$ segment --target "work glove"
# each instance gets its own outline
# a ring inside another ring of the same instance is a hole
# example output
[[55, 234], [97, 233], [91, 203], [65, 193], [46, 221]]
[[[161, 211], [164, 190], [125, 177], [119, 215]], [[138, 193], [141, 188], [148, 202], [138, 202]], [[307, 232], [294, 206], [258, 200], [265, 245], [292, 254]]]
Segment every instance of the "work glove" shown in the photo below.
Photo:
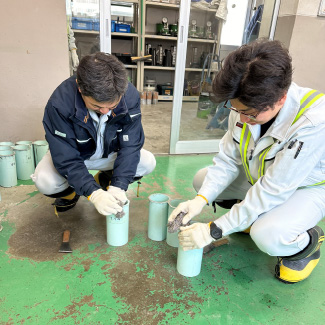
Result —
[[113, 195], [101, 189], [99, 189], [95, 191], [90, 195], [89, 199], [95, 206], [98, 212], [103, 215], [117, 214], [117, 213], [122, 211], [122, 207], [118, 204], [118, 202], [114, 197]]
[[110, 194], [117, 200], [122, 202], [124, 206], [124, 204], [127, 202], [127, 197], [125, 191], [117, 187], [113, 186], [110, 185], [107, 191]]
[[182, 212], [186, 214], [183, 219], [182, 224], [183, 222], [183, 225], [187, 224], [191, 219], [201, 213], [201, 212], [203, 208], [207, 203], [201, 196], [197, 196], [193, 199], [185, 202], [180, 203], [177, 207], [171, 214], [168, 220], [168, 222], [173, 222], [177, 215]]
[[76, 69], [79, 64], [79, 59], [75, 48], [73, 49], [71, 49], [71, 56], [72, 66], [73, 70], [77, 70]]
[[178, 234], [179, 242], [183, 249], [185, 251], [189, 250], [202, 248], [208, 245], [215, 240], [210, 234], [210, 228], [209, 224], [205, 223], [193, 223], [192, 225], [185, 227], [180, 227], [180, 233]]

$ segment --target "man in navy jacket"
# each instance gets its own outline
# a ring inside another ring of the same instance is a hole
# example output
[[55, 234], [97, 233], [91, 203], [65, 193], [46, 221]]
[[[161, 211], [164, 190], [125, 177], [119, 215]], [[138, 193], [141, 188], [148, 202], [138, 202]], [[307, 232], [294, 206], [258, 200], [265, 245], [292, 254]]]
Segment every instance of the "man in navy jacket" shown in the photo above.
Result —
[[[73, 76], [64, 81], [54, 92], [46, 105], [43, 122], [47, 140], [49, 144], [49, 151], [38, 165], [32, 178], [40, 192], [48, 196], [56, 198], [54, 204], [57, 211], [65, 211], [76, 205], [80, 195], [84, 195], [94, 204], [99, 213], [105, 215], [120, 212], [127, 199], [125, 192], [129, 184], [138, 178], [150, 173], [155, 167], [156, 162], [153, 155], [142, 148], [145, 139], [141, 122], [140, 98], [137, 90], [132, 84], [128, 83], [126, 71], [122, 63], [117, 60], [115, 56], [100, 52], [83, 57], [77, 70], [77, 79]], [[87, 171], [90, 169], [103, 171], [94, 177]]]

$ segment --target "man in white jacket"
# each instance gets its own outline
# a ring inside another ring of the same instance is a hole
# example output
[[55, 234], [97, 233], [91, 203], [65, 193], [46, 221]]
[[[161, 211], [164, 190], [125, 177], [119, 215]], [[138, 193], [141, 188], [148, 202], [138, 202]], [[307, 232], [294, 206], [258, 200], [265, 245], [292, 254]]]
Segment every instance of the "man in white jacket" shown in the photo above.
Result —
[[308, 277], [319, 261], [320, 255], [320, 246], [324, 239], [324, 233], [317, 224], [325, 215], [325, 95], [309, 88], [301, 88], [292, 82], [292, 71], [291, 58], [287, 50], [277, 41], [258, 40], [233, 51], [225, 60], [223, 66], [213, 82], [213, 91], [219, 101], [229, 101], [231, 105], [228, 130], [220, 143], [219, 153], [214, 157], [212, 166], [202, 169], [195, 175], [193, 184], [198, 193], [194, 199], [180, 204], [169, 217], [170, 222], [181, 212], [187, 213], [182, 221], [184, 225], [195, 216], [199, 215], [205, 205], [210, 203], [231, 209], [225, 214], [210, 224], [194, 223], [187, 227], [182, 227], [179, 235], [180, 243], [185, 250], [203, 247], [224, 236], [250, 228], [250, 235], [260, 250], [272, 256], [278, 257], [275, 273], [276, 278], [286, 283], [296, 283]]

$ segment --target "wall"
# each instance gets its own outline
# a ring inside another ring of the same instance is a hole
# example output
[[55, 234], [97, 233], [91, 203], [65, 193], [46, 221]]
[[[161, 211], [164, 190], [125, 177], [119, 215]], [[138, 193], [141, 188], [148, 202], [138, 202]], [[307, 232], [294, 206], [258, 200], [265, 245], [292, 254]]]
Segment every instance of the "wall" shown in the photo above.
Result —
[[325, 69], [324, 55], [325, 51], [325, 17], [317, 17], [320, 0], [282, 0], [281, 4], [274, 38], [280, 40], [289, 48], [293, 61], [294, 72], [293, 79], [298, 85], [317, 89], [325, 93], [324, 73]]
[[69, 56], [66, 31], [65, 0], [35, 0], [31, 1], [21, 0], [11, 0], [3, 3], [2, 10], [6, 9], [1, 16], [0, 51], [0, 69], [1, 73], [0, 84], [0, 112], [1, 116], [0, 141], [35, 140], [44, 139], [42, 120], [44, 108], [49, 97], [58, 84], [69, 76]]
[[325, 65], [324, 59], [325, 47], [325, 17], [317, 17], [320, 0], [300, 0], [298, 5], [296, 21], [294, 27], [289, 49], [292, 54], [293, 60], [293, 65], [295, 68], [294, 77], [294, 81], [300, 85], [316, 89], [325, 92], [325, 85], [324, 81]]

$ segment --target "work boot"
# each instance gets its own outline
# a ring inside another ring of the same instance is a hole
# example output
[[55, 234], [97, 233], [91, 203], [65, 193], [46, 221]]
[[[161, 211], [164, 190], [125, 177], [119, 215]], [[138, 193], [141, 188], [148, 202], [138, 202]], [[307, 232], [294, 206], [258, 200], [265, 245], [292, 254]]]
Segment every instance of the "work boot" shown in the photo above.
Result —
[[[73, 208], [76, 204], [80, 197], [80, 195], [77, 195], [75, 192], [71, 194], [70, 195], [63, 198], [56, 198], [53, 204], [51, 205], [54, 205], [56, 214], [58, 213], [56, 212], [64, 212]], [[70, 199], [67, 197], [71, 196], [72, 198]]]
[[311, 273], [318, 263], [320, 258], [320, 247], [324, 240], [324, 232], [320, 227], [316, 226], [307, 231], [310, 236], [310, 242], [306, 248], [302, 251], [292, 256], [282, 257], [278, 257], [278, 262], [275, 268], [275, 277], [281, 281], [285, 283], [291, 284], [299, 282], [307, 278]]
[[99, 171], [94, 177], [95, 181], [99, 184], [104, 191], [106, 191], [109, 186], [113, 175], [113, 171], [111, 170], [107, 171]]

